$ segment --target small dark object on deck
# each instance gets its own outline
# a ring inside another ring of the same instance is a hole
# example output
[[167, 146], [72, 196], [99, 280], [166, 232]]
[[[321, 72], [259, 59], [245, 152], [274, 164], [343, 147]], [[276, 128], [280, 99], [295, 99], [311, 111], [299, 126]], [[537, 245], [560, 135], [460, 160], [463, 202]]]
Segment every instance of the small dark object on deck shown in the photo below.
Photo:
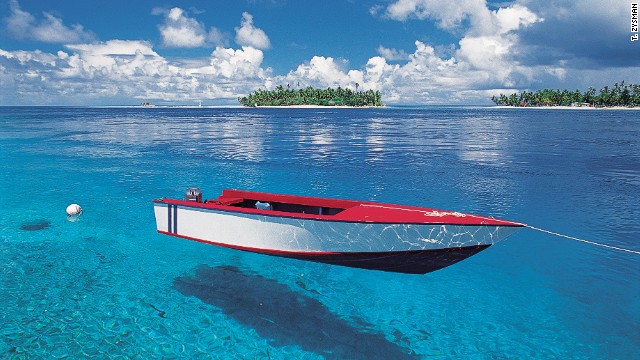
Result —
[[34, 231], [43, 230], [51, 226], [51, 222], [47, 220], [38, 220], [40, 221], [29, 222], [25, 223], [20, 226], [20, 230], [29, 231]]

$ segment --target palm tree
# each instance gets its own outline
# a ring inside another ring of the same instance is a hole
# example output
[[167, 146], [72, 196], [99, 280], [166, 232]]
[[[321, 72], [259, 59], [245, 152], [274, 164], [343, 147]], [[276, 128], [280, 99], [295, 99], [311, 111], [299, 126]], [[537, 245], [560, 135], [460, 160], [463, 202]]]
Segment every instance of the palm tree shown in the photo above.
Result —
[[383, 106], [380, 91], [355, 92], [348, 88], [337, 87], [337, 89], [329, 88], [324, 90], [320, 89], [315, 89], [309, 85], [306, 89], [291, 90], [289, 83], [286, 90], [283, 85], [278, 85], [275, 89], [271, 91], [259, 89], [253, 93], [243, 97], [238, 97], [238, 101], [244, 106], [270, 105], [274, 106], [291, 105], [311, 104], [318, 105], [334, 105], [365, 106], [369, 105], [378, 106]]

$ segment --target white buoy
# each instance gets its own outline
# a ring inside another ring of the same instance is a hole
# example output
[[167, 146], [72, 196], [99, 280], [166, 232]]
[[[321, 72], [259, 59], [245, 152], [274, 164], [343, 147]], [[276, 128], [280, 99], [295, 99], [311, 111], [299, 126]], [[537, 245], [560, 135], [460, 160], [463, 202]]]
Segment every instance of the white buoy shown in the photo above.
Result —
[[82, 208], [77, 204], [70, 204], [66, 209], [67, 216], [69, 221], [77, 221], [81, 215], [82, 213]]

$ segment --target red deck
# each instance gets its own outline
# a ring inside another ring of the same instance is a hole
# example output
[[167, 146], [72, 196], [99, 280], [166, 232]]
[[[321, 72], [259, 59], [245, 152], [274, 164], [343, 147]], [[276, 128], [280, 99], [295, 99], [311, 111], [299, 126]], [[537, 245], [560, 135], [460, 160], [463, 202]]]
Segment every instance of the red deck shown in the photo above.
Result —
[[[278, 216], [329, 221], [377, 223], [433, 224], [446, 224], [476, 226], [480, 225], [499, 226], [513, 226], [520, 227], [524, 224], [487, 217], [456, 212], [400, 205], [348, 200], [277, 194], [225, 189], [219, 198], [199, 203], [190, 201], [167, 199], [162, 199], [157, 201], [185, 206], [214, 209], [271, 216]], [[273, 210], [261, 210], [246, 205], [256, 201], [274, 204]], [[240, 207], [244, 203], [246, 207]]]

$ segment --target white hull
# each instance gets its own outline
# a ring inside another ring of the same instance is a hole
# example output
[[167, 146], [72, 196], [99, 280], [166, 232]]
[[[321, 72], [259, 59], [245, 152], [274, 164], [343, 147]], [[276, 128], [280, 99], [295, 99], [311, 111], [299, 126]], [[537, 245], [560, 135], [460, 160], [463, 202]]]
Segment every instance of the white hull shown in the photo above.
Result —
[[229, 247], [268, 252], [318, 253], [379, 253], [433, 250], [473, 247], [486, 247], [507, 237], [518, 230], [518, 227], [487, 225], [399, 224], [367, 223], [359, 222], [327, 221], [227, 211], [160, 203], [153, 203], [158, 232], [190, 239]]

